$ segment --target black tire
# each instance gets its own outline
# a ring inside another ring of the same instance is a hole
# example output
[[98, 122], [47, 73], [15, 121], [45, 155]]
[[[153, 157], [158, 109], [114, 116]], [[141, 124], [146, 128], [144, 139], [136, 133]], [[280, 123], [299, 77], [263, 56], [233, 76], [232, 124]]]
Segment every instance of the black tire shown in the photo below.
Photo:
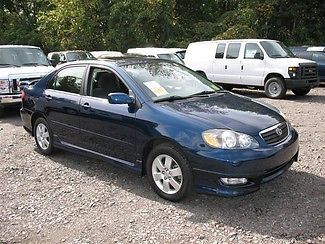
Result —
[[[34, 131], [33, 132], [36, 144], [40, 152], [44, 155], [51, 155], [53, 152], [53, 135], [52, 131], [47, 122], [44, 118], [40, 117], [35, 121], [34, 128], [33, 127]], [[37, 130], [40, 129], [42, 128], [45, 130], [42, 132]], [[47, 134], [45, 133], [48, 133], [48, 136], [46, 136]]]
[[286, 93], [287, 90], [285, 85], [283, 79], [282, 79], [278, 77], [273, 77], [271, 78], [270, 78], [266, 81], [264, 89], [265, 91], [266, 96], [273, 99], [279, 99], [284, 97]]
[[308, 94], [309, 93], [311, 89], [309, 88], [295, 88], [291, 90], [293, 91], [292, 92], [296, 95], [299, 96], [303, 96]]
[[4, 107], [2, 106], [0, 106], [0, 118], [4, 116]]
[[223, 89], [230, 91], [234, 88], [232, 85], [222, 84], [224, 85], [220, 85], [224, 88]]
[[206, 72], [200, 71], [196, 71], [198, 74], [207, 79], [208, 79], [205, 73]]
[[[183, 154], [179, 149], [172, 145], [167, 143], [159, 145], [152, 150], [149, 154], [147, 158], [146, 165], [146, 172], [151, 186], [156, 193], [161, 197], [167, 200], [175, 202], [183, 199], [189, 195], [192, 190], [193, 186], [193, 176], [191, 167]], [[163, 170], [159, 171], [158, 167], [156, 167], [157, 163], [157, 159], [162, 158], [161, 163]], [[170, 167], [166, 166], [168, 157], [172, 159]], [[164, 191], [165, 187], [165, 184], [170, 186], [166, 188], [171, 192], [168, 193]], [[160, 175], [158, 176], [163, 178], [154, 180], [154, 176]], [[175, 189], [174, 186], [175, 182], [179, 184], [177, 186]], [[159, 172], [154, 173], [156, 168]], [[165, 161], [163, 161], [163, 157], [165, 157]], [[170, 170], [169, 172], [168, 167]], [[171, 179], [167, 178], [170, 177]]]

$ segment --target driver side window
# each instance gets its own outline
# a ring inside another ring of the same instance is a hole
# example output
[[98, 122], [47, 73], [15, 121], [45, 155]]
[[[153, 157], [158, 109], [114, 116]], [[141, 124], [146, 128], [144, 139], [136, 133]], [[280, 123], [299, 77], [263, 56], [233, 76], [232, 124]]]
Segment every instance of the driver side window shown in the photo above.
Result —
[[119, 92], [129, 94], [129, 90], [125, 84], [118, 77], [115, 73], [111, 71], [106, 69], [93, 67], [90, 72], [88, 95], [95, 97], [102, 98], [107, 98], [108, 94], [113, 93]]

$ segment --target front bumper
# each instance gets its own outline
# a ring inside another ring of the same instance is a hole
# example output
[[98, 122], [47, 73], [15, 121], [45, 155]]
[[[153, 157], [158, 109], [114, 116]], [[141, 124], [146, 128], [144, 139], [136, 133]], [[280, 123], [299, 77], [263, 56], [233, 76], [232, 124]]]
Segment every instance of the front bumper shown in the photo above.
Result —
[[21, 94], [10, 94], [8, 95], [0, 95], [0, 105], [3, 106], [10, 105], [21, 104]]
[[317, 78], [299, 79], [294, 79], [288, 78], [286, 79], [285, 80], [286, 87], [287, 89], [302, 88], [311, 88], [319, 86], [319, 79]]
[[[279, 145], [265, 149], [231, 152], [228, 151], [228, 156], [218, 153], [213, 152], [197, 153], [194, 155], [188, 155], [190, 161], [193, 168], [194, 178], [194, 184], [197, 191], [201, 193], [213, 194], [227, 197], [243, 195], [253, 192], [259, 189], [261, 184], [274, 179], [284, 173], [293, 163], [293, 162], [298, 160], [299, 143], [298, 138], [298, 133], [292, 128], [292, 134], [286, 141]], [[220, 178], [247, 178], [248, 182], [243, 185], [226, 185], [221, 182]], [[234, 158], [241, 158], [241, 161], [233, 161]], [[224, 160], [227, 157], [231, 160]], [[238, 155], [231, 155], [232, 153]]]

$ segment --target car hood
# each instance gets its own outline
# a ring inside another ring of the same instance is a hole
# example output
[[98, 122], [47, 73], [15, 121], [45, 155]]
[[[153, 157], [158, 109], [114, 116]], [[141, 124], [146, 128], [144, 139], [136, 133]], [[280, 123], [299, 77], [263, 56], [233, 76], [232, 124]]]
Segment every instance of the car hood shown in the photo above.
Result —
[[227, 92], [223, 93], [220, 93], [207, 97], [170, 102], [162, 105], [163, 107], [193, 118], [198, 120], [199, 123], [206, 123], [211, 128], [225, 128], [253, 135], [257, 135], [262, 130], [284, 121], [284, 118], [274, 109], [258, 102], [255, 102], [248, 98]]
[[292, 66], [294, 67], [299, 65], [300, 64], [304, 64], [315, 65], [316, 63], [317, 62], [313, 62], [315, 61], [299, 58], [271, 58], [270, 60], [274, 63], [278, 64], [276, 65], [282, 64], [286, 65], [288, 67]]

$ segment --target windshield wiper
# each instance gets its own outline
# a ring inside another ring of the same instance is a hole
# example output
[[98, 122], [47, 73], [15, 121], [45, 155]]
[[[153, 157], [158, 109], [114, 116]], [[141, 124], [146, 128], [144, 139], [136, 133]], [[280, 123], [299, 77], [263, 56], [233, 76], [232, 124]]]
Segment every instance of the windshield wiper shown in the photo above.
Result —
[[195, 93], [189, 96], [190, 97], [200, 96], [205, 95], [216, 93], [216, 91], [208, 91], [204, 90], [206, 91], [200, 91], [202, 92]]
[[189, 96], [169, 96], [171, 97], [167, 97], [154, 100], [155, 103], [160, 102], [168, 101], [170, 102], [176, 100], [180, 100], [189, 98]]
[[10, 66], [8, 67], [12, 66], [15, 67], [20, 67], [19, 65], [4, 63], [0, 63], [0, 66]]
[[31, 63], [23, 63], [22, 66], [48, 66], [48, 65], [41, 63], [35, 63], [29, 62]]

